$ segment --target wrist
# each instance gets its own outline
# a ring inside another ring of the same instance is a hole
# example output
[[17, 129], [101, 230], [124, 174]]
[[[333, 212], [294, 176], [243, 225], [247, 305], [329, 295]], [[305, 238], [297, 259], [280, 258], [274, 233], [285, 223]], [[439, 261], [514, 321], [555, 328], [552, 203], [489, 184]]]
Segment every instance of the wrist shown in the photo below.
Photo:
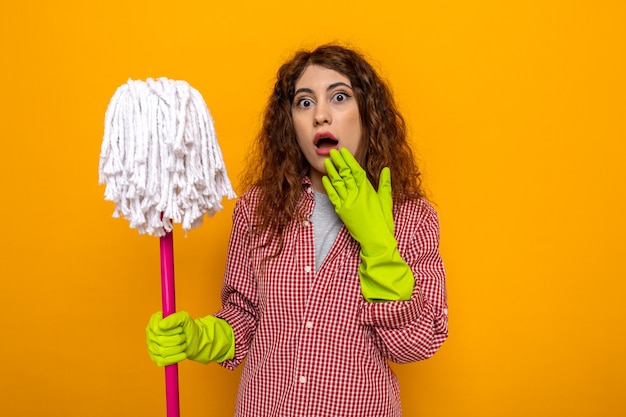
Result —
[[206, 364], [212, 362], [220, 362], [234, 357], [235, 346], [233, 329], [225, 320], [212, 316], [207, 316], [203, 318], [199, 318], [194, 321], [198, 331], [195, 333], [186, 350], [187, 357], [191, 360]]
[[367, 302], [384, 301], [405, 301], [410, 300], [414, 289], [415, 281], [412, 271], [408, 264], [403, 260], [396, 247], [391, 249], [376, 256], [366, 256], [361, 252], [361, 263], [359, 267], [359, 275], [361, 283], [362, 293]]
[[393, 256], [393, 252], [397, 250], [398, 245], [397, 241], [393, 235], [393, 233], [387, 230], [375, 230], [360, 239], [361, 240], [354, 238], [360, 243], [360, 255], [362, 259], [365, 257], [372, 258], [376, 257], [385, 258], [385, 256], [389, 257]]

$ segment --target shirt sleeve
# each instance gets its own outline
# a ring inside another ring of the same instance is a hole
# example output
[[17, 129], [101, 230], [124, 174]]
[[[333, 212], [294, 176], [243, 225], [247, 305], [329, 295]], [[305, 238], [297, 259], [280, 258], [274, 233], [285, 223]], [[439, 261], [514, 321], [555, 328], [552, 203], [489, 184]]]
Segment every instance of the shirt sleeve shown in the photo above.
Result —
[[[397, 301], [377, 303], [368, 303], [364, 299], [360, 311], [362, 323], [371, 327], [378, 337], [376, 341], [383, 355], [393, 362], [402, 363], [412, 362], [429, 358], [439, 349], [448, 336], [448, 316], [444, 266], [439, 251], [439, 223], [436, 213], [432, 207], [423, 201], [420, 205], [422, 214], [417, 216], [409, 215], [403, 224], [396, 224], [396, 230], [406, 231], [406, 237], [401, 231], [398, 239], [402, 256], [412, 269], [415, 280], [415, 284], [411, 299], [407, 301]], [[408, 243], [402, 248], [404, 242]]]
[[233, 330], [235, 342], [235, 350], [234, 357], [219, 364], [229, 369], [234, 369], [242, 362], [248, 352], [255, 333], [258, 318], [257, 297], [256, 286], [250, 262], [250, 216], [244, 199], [242, 198], [236, 204], [233, 215], [233, 224], [229, 243], [228, 256], [222, 292], [222, 309], [214, 315], [223, 319], [229, 323]]

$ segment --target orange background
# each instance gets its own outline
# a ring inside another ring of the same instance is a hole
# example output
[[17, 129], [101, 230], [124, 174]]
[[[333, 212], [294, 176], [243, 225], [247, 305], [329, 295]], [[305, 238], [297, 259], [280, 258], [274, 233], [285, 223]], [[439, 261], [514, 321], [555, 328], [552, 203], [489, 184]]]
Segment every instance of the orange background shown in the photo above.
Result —
[[[113, 203], [105, 202], [97, 174], [104, 113], [114, 90], [129, 78], [166, 77], [186, 80], [202, 93], [212, 112], [226, 165], [235, 187], [277, 68], [296, 48], [336, 40], [361, 48], [389, 80], [410, 127], [432, 199], [437, 204], [442, 226], [442, 251], [448, 272], [451, 336], [439, 353], [426, 362], [394, 367], [400, 378], [406, 416], [617, 416], [626, 414], [625, 262], [626, 8], [624, 1], [401, 1], [319, 2], [97, 1], [23, 1], [0, 5], [1, 107], [0, 189], [2, 193], [0, 356], [0, 416], [165, 416], [163, 372], [148, 359], [143, 331], [151, 312], [160, 309], [158, 238], [138, 235], [123, 219], [112, 219]], [[225, 200], [225, 209], [189, 235], [176, 234], [177, 306], [197, 316], [217, 310], [233, 203]], [[189, 362], [181, 364], [181, 416], [232, 416], [239, 373]]]

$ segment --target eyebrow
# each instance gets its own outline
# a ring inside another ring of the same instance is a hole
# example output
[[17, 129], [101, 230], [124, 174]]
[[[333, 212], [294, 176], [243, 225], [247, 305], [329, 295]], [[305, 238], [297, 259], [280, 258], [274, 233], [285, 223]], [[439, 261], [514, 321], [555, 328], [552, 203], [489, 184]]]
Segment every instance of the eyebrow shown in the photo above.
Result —
[[[340, 86], [344, 86], [352, 90], [352, 87], [346, 83], [341, 81], [330, 84], [326, 89], [326, 91], [329, 91], [335, 88]], [[300, 93], [306, 93], [313, 94], [313, 90], [305, 87], [306, 88], [301, 88], [295, 91], [294, 96]]]

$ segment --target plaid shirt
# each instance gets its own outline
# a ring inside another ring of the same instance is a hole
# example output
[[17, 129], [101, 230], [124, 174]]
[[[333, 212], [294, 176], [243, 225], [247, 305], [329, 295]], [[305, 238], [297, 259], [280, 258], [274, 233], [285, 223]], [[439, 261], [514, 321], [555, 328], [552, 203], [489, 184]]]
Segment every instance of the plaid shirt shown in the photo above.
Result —
[[[314, 225], [307, 220], [291, 222], [284, 234], [284, 247], [279, 256], [262, 263], [263, 258], [277, 248], [275, 243], [264, 249], [257, 248], [268, 237], [251, 234], [251, 227], [255, 222], [255, 208], [260, 198], [258, 190], [252, 189], [243, 195], [236, 204], [222, 296], [223, 308], [215, 315], [228, 321], [234, 330], [236, 345], [234, 358], [220, 363], [232, 370], [246, 358], [240, 384], [236, 409], [236, 417], [361, 417], [402, 416], [398, 381], [387, 362], [405, 363], [426, 359], [434, 354], [447, 337], [447, 304], [444, 267], [438, 251], [439, 225], [435, 210], [424, 200], [408, 202], [394, 208], [395, 234], [403, 259], [411, 266], [416, 282], [411, 301], [368, 303], [362, 297], [358, 273], [360, 244], [353, 240], [344, 226], [319, 270], [315, 271]], [[305, 220], [311, 215], [315, 203], [310, 181], [305, 177], [300, 205]]]

